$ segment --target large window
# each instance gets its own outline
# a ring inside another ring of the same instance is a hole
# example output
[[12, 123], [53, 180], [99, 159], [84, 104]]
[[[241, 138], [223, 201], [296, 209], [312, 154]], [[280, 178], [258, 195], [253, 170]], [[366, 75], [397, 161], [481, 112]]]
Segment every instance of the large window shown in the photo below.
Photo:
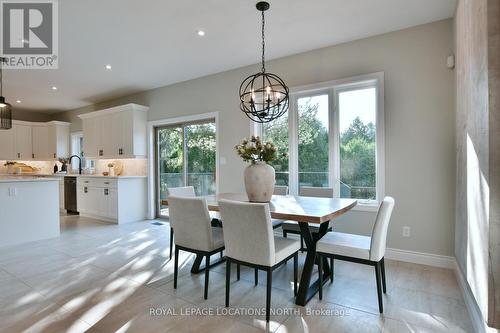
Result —
[[383, 196], [383, 157], [383, 74], [374, 74], [350, 80], [337, 81], [296, 90], [291, 95], [290, 109], [287, 115], [270, 123], [262, 124], [261, 131], [263, 139], [273, 141], [282, 153], [288, 150], [289, 156], [273, 163], [276, 170], [277, 185], [288, 185], [292, 194], [298, 194], [301, 186], [316, 187], [333, 187], [336, 197], [360, 199], [360, 203], [373, 204]]
[[[167, 189], [172, 187], [189, 186], [193, 186], [197, 195], [210, 195], [216, 193], [216, 128], [215, 121], [210, 120], [205, 122], [187, 123], [163, 127], [159, 127], [155, 128], [157, 146], [157, 184], [158, 202], [167, 196]], [[162, 216], [166, 207], [159, 207], [159, 211], [158, 215]]]
[[329, 169], [328, 165], [329, 157], [329, 142], [328, 138], [329, 126], [328, 116], [329, 110], [329, 97], [327, 93], [319, 95], [305, 96], [298, 98], [296, 103], [298, 116], [298, 176], [299, 188], [303, 186], [316, 187], [329, 187]]
[[278, 158], [270, 164], [275, 168], [276, 178], [276, 184], [288, 186], [289, 184], [289, 156], [283, 156], [282, 153], [287, 152], [289, 143], [288, 140], [288, 113], [286, 113], [281, 117], [273, 122], [262, 124], [262, 132], [263, 140], [268, 141], [272, 141], [276, 146], [278, 150]]

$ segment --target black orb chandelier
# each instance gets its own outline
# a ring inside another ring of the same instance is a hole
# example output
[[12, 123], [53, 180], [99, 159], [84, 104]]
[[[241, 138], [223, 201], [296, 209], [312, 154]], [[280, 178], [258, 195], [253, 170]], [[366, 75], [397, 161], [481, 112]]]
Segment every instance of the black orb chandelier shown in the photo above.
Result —
[[4, 97], [3, 96], [3, 89], [2, 62], [6, 62], [6, 58], [0, 57], [0, 129], [11, 129], [12, 127], [12, 108], [10, 104], [6, 102]]
[[262, 19], [262, 65], [261, 72], [252, 75], [246, 78], [240, 86], [239, 95], [240, 93], [240, 109], [253, 121], [259, 123], [265, 123], [270, 122], [282, 116], [288, 110], [289, 102], [289, 89], [281, 78], [274, 74], [266, 72], [265, 65], [265, 21], [264, 12], [269, 9], [270, 5], [266, 2], [258, 2], [256, 5], [257, 10], [261, 11]]

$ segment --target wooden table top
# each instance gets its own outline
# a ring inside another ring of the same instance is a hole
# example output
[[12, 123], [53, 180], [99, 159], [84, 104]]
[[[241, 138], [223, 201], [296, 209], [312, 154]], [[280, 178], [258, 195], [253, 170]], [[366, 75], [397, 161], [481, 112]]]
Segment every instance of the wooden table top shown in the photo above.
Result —
[[[278, 219], [320, 224], [320, 223], [327, 222], [345, 213], [353, 208], [357, 204], [357, 200], [353, 199], [329, 198], [308, 197], [300, 196], [289, 196], [273, 195], [271, 202], [269, 203], [272, 218]], [[223, 199], [238, 201], [248, 202], [248, 198], [246, 194], [240, 193], [224, 193], [217, 195], [205, 196], [210, 211], [219, 211], [218, 200]], [[168, 198], [161, 201], [161, 205], [168, 205]]]

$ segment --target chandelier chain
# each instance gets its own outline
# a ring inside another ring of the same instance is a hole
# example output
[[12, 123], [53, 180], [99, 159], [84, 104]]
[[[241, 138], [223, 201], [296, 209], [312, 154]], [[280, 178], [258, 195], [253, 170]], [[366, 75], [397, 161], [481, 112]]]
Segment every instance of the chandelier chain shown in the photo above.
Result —
[[262, 73], [265, 73], [265, 19], [264, 10], [262, 10], [262, 69], [261, 67]]

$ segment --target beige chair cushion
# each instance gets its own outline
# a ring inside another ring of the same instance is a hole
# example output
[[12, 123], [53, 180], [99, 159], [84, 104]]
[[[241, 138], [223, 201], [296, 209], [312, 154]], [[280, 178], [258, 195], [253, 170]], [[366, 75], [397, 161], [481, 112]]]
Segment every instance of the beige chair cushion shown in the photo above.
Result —
[[[220, 239], [223, 239], [221, 230], [214, 232], [214, 229], [221, 229], [211, 227], [211, 220], [209, 214], [207, 203], [205, 198], [201, 197], [183, 197], [169, 196], [170, 216], [170, 221], [173, 228], [175, 236], [174, 240], [176, 245], [182, 246], [191, 249], [203, 251], [211, 251], [221, 247]], [[218, 240], [214, 239], [214, 236], [218, 237]]]
[[276, 252], [275, 260], [275, 264], [279, 263], [280, 262], [290, 256], [296, 252], [300, 250], [300, 244], [301, 243], [296, 240], [276, 236], [274, 237], [275, 247], [275, 254]]
[[224, 222], [224, 240], [227, 256], [233, 259], [264, 266], [271, 267], [292, 254], [300, 248], [300, 244], [298, 240], [291, 239], [283, 241], [281, 237], [274, 237], [271, 220], [269, 206], [267, 203], [252, 203], [224, 200], [220, 200], [219, 204], [221, 211], [221, 215]]
[[370, 259], [370, 249], [371, 237], [345, 233], [335, 232], [327, 232], [317, 243], [316, 248], [317, 252], [332, 254], [368, 260]]

